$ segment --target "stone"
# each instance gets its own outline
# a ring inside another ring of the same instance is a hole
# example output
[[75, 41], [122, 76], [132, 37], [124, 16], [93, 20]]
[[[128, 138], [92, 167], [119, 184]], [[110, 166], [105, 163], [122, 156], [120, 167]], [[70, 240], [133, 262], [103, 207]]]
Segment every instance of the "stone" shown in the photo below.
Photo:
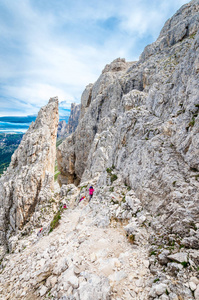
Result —
[[188, 254], [186, 253], [179, 252], [181, 253], [177, 253], [170, 255], [166, 256], [171, 260], [172, 260], [176, 262], [182, 263], [183, 262], [188, 262]]
[[167, 285], [163, 283], [161, 283], [153, 285], [150, 291], [149, 296], [154, 297], [159, 296], [165, 293], [168, 288], [168, 286]]
[[149, 260], [145, 260], [147, 259], [143, 260], [143, 263], [146, 268], [148, 268], [150, 263], [149, 264]]
[[197, 285], [199, 285], [199, 279], [196, 277], [191, 277], [190, 280], [190, 282], [192, 282], [196, 284]]
[[188, 248], [199, 249], [199, 241], [197, 237], [193, 236], [189, 237], [187, 237], [183, 238], [182, 243], [182, 244]]
[[55, 276], [49, 276], [46, 281], [46, 286], [52, 288], [54, 287], [57, 282], [57, 277]]
[[95, 262], [97, 257], [96, 258], [96, 254], [94, 253], [92, 253], [90, 257], [91, 262]]
[[170, 251], [168, 250], [163, 250], [158, 256], [158, 261], [159, 261], [161, 265], [166, 265], [169, 261], [168, 256], [170, 253]]
[[174, 300], [178, 300], [179, 299], [177, 295], [176, 294], [172, 292], [173, 293], [169, 293], [169, 299]]
[[194, 292], [194, 296], [196, 300], [199, 300], [199, 284]]
[[48, 289], [48, 288], [43, 285], [41, 286], [43, 287], [41, 287], [39, 292], [41, 297], [45, 295], [47, 293]]
[[79, 284], [78, 282], [78, 278], [75, 276], [71, 276], [70, 278], [69, 276], [68, 282], [74, 289], [78, 288]]
[[16, 247], [18, 241], [18, 237], [16, 236], [14, 236], [10, 238], [9, 241], [8, 248], [10, 253], [14, 251]]
[[142, 287], [144, 283], [143, 278], [141, 278], [137, 280], [136, 279], [135, 283], [137, 287]]
[[79, 295], [79, 299], [82, 300], [86, 300], [95, 299], [100, 300], [102, 299], [107, 300], [109, 299], [110, 291], [110, 287], [109, 282], [107, 278], [100, 277], [96, 275], [93, 275], [89, 274], [88, 276], [87, 283], [83, 282], [78, 289]]
[[197, 287], [195, 283], [191, 281], [190, 280], [189, 285], [190, 289], [193, 291], [195, 291]]
[[159, 298], [159, 299], [164, 300], [169, 300], [169, 298], [166, 294], [162, 294]]
[[53, 269], [53, 274], [58, 275], [60, 275], [62, 273], [66, 270], [67, 270], [68, 266], [68, 262], [67, 258], [60, 258], [55, 265]]
[[115, 272], [112, 276], [111, 274], [108, 278], [112, 281], [120, 281], [126, 278], [127, 276], [127, 274], [123, 271], [119, 271]]
[[182, 265], [178, 263], [168, 263], [167, 266], [168, 270], [174, 275], [178, 275], [176, 274], [183, 269], [183, 265]]

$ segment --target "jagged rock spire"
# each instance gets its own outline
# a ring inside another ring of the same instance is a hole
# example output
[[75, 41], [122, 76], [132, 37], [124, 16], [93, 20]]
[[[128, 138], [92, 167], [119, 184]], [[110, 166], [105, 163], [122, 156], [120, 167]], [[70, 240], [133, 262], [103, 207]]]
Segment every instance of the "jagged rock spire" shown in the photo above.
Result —
[[38, 200], [39, 194], [44, 184], [47, 185], [51, 188], [53, 188], [54, 172], [54, 165], [56, 154], [56, 139], [58, 123], [58, 97], [50, 98], [50, 99], [48, 104], [40, 109], [36, 121], [32, 123], [23, 138], [18, 148], [14, 153], [9, 167], [4, 175], [0, 180], [0, 243], [4, 245], [11, 232], [16, 231], [21, 228], [33, 212]]

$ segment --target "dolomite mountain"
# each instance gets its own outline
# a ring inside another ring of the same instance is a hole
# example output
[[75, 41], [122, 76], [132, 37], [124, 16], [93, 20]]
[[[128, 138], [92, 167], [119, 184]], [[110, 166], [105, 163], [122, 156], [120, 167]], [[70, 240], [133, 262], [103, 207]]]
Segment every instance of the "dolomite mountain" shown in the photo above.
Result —
[[36, 121], [32, 123], [23, 138], [18, 148], [13, 154], [10, 165], [5, 174], [0, 179], [0, 240], [2, 247], [1, 252], [4, 253], [6, 243], [11, 234], [22, 228], [25, 223], [34, 211], [36, 205], [44, 192], [44, 188], [54, 189], [54, 165], [56, 154], [56, 140], [58, 121], [58, 98], [51, 98], [48, 104], [39, 111]]
[[72, 103], [71, 105], [71, 109], [69, 119], [67, 125], [65, 121], [60, 121], [58, 125], [58, 129], [57, 136], [59, 138], [63, 138], [72, 133], [75, 131], [78, 124], [79, 119], [80, 115], [80, 104]]
[[82, 95], [81, 102], [81, 117], [76, 131], [59, 146], [57, 157], [61, 183], [73, 183], [77, 185], [81, 182], [88, 181], [97, 178], [97, 185], [103, 186], [110, 183], [110, 174], [107, 169], [122, 177], [124, 183], [133, 189], [145, 208], [156, 218], [152, 225], [159, 234], [159, 238], [162, 243], [167, 243], [168, 234], [177, 234], [185, 246], [199, 249], [199, 230], [193, 230], [193, 223], [199, 225], [199, 181], [199, 120], [198, 116], [199, 110], [199, 13], [199, 2], [194, 0], [184, 6], [170, 19], [165, 24], [156, 42], [146, 47], [138, 62], [128, 63], [123, 59], [117, 59], [105, 67], [99, 79], [93, 84], [88, 85]]
[[78, 124], [79, 119], [80, 115], [80, 110], [81, 106], [80, 104], [72, 103], [71, 106], [71, 111], [69, 119], [67, 126], [67, 133], [70, 134], [74, 132], [75, 131]]
[[[167, 21], [156, 42], [146, 47], [137, 62], [128, 62], [119, 58], [106, 66], [96, 83], [88, 85], [82, 95], [80, 116], [77, 128], [57, 149], [60, 188], [55, 181], [54, 193], [49, 190], [53, 179], [49, 174], [49, 164], [54, 168], [56, 130], [58, 122], [58, 108], [57, 99], [52, 99], [46, 107], [42, 109], [35, 124], [31, 126], [14, 156], [7, 172], [0, 180], [1, 218], [2, 241], [6, 242], [9, 252], [4, 251], [0, 269], [0, 299], [19, 299], [34, 300], [38, 299], [71, 300], [153, 300], [199, 300], [199, 181], [199, 40], [199, 0], [194, 0], [179, 9], [175, 15]], [[92, 200], [88, 203], [88, 189], [91, 184], [95, 190]], [[39, 174], [43, 174], [42, 180], [38, 179]], [[62, 208], [65, 203], [68, 209]], [[38, 148], [33, 147], [38, 142]], [[30, 144], [31, 140], [38, 141]], [[42, 135], [45, 126], [46, 132]]]

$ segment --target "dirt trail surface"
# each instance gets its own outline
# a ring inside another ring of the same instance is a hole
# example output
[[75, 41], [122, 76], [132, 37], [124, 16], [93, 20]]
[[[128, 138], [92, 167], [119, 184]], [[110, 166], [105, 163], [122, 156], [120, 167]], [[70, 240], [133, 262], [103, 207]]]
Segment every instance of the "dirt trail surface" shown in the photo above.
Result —
[[148, 291], [147, 282], [150, 277], [148, 255], [147, 234], [144, 227], [139, 227], [141, 239], [140, 244], [135, 241], [131, 244], [127, 238], [122, 222], [118, 222], [116, 218], [109, 218], [110, 222], [107, 222], [107, 213], [110, 217], [110, 210], [106, 203], [99, 202], [98, 198], [95, 196], [89, 204], [85, 199], [76, 207], [74, 198], [70, 206], [73, 207], [63, 211], [59, 226], [53, 230], [50, 234], [45, 236], [35, 237], [35, 233], [28, 237], [30, 244], [19, 253], [15, 254], [11, 254], [12, 258], [6, 265], [1, 275], [0, 282], [0, 299], [78, 299], [82, 300], [91, 299], [147, 299]]

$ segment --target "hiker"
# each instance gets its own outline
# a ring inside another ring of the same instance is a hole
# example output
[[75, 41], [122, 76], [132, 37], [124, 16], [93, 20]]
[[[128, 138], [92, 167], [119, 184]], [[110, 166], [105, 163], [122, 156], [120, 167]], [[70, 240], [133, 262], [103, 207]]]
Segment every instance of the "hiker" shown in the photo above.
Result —
[[78, 201], [81, 202], [84, 198], [85, 200], [85, 196], [84, 196]]
[[41, 233], [43, 229], [42, 227], [37, 234], [38, 237]]
[[90, 201], [93, 196], [94, 190], [92, 186], [90, 186], [89, 191], [89, 203]]
[[67, 209], [67, 207], [65, 203], [63, 206], [64, 209]]

